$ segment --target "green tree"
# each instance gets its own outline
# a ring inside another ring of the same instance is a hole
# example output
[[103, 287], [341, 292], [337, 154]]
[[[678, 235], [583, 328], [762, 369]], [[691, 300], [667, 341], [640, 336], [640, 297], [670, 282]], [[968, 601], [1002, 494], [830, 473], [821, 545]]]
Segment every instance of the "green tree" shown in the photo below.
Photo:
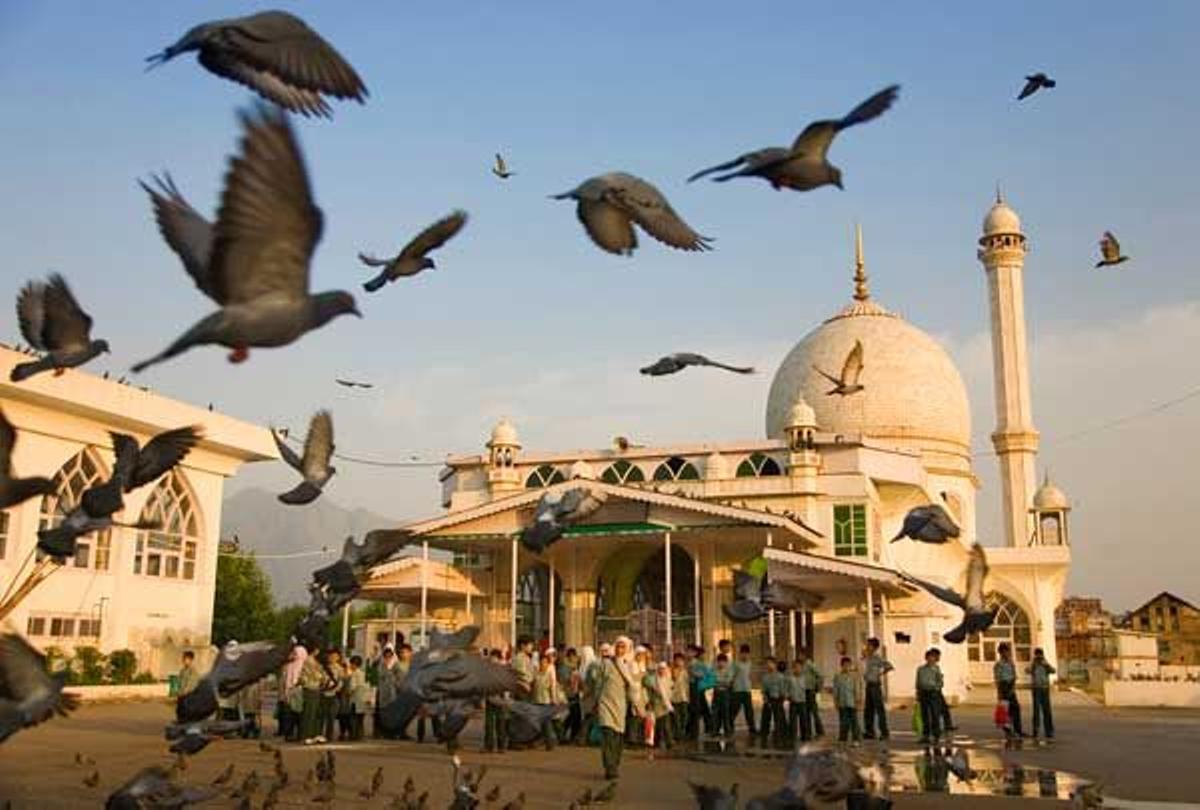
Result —
[[[361, 607], [351, 607], [350, 624], [352, 629], [356, 623], [369, 619], [387, 618], [387, 604], [383, 602], [371, 601]], [[328, 634], [328, 643], [340, 646], [342, 637], [343, 612], [339, 610], [330, 622]], [[349, 640], [352, 647], [354, 641], [351, 636]]]
[[212, 641], [220, 647], [230, 640], [247, 641], [276, 638], [278, 629], [270, 580], [253, 555], [243, 556], [222, 555], [218, 558], [212, 631]]
[[136, 654], [130, 649], [118, 649], [109, 654], [108, 661], [110, 680], [115, 684], [127, 684], [132, 682], [137, 671], [137, 661]]
[[293, 604], [279, 609], [274, 618], [276, 629], [276, 637], [281, 638], [286, 638], [290, 636], [295, 628], [307, 613], [307, 607], [299, 604]]
[[105, 664], [105, 657], [95, 646], [80, 646], [75, 649], [73, 663], [77, 671], [80, 685], [93, 685], [100, 684], [103, 680]]

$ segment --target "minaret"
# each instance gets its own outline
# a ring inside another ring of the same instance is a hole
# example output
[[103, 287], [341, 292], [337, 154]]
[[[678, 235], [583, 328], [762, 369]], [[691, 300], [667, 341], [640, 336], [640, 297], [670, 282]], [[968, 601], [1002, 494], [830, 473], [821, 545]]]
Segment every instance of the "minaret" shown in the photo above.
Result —
[[985, 218], [978, 257], [985, 267], [988, 283], [993, 352], [994, 378], [997, 424], [991, 439], [999, 460], [1003, 491], [1004, 534], [1007, 545], [1017, 547], [1029, 545], [1032, 533], [1030, 510], [1036, 483], [1035, 462], [1039, 435], [1032, 420], [1022, 278], [1024, 260], [1027, 248], [1019, 217], [1005, 202], [997, 188], [996, 202]]

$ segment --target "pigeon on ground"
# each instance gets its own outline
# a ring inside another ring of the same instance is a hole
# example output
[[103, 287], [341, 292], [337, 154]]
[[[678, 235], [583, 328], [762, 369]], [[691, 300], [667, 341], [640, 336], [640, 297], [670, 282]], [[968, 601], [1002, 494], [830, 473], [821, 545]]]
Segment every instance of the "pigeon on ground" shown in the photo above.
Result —
[[96, 763], [95, 759], [80, 752], [76, 752], [75, 757], [75, 764], [81, 766], [94, 766]]
[[86, 787], [93, 788], [98, 786], [100, 781], [100, 774], [98, 770], [94, 770], [83, 778], [83, 783]]
[[701, 810], [738, 810], [739, 806], [738, 793], [739, 787], [737, 783], [732, 784], [728, 792], [717, 786], [696, 783], [689, 780], [688, 784], [696, 800], [697, 807]]
[[1085, 783], [1072, 791], [1070, 797], [1072, 810], [1093, 810], [1104, 806], [1103, 795], [1103, 785], [1099, 783]]
[[338, 385], [349, 388], [373, 389], [374, 385], [370, 383], [345, 379], [341, 378], [336, 378], [335, 381]]
[[213, 21], [195, 26], [174, 44], [146, 59], [152, 69], [183, 53], [197, 50], [199, 63], [214, 74], [239, 83], [287, 110], [305, 115], [331, 116], [325, 96], [362, 102], [369, 94], [360, 77], [337, 51], [298, 17], [282, 11], [271, 10], [244, 17]]
[[767, 180], [777, 190], [788, 188], [798, 191], [806, 191], [831, 184], [843, 189], [841, 170], [828, 162], [827, 153], [836, 135], [843, 129], [872, 120], [890, 108], [898, 96], [899, 85], [892, 85], [870, 97], [841, 119], [816, 121], [808, 125], [795, 140], [790, 148], [770, 147], [746, 153], [735, 159], [700, 171], [688, 178], [688, 183], [716, 172], [736, 170], [714, 178], [715, 182], [724, 182], [737, 177], [760, 177]]
[[315, 769], [318, 782], [334, 782], [336, 778], [336, 758], [332, 749], [328, 749], [318, 758]]
[[500, 179], [507, 179], [516, 173], [510, 171], [505, 160], [500, 153], [496, 153], [495, 158], [495, 165], [492, 169], [492, 173]]
[[47, 671], [46, 658], [23, 638], [15, 634], [2, 634], [0, 638], [0, 743], [20, 730], [48, 721], [56, 714], [64, 717], [79, 706], [76, 694], [62, 692], [67, 674], [65, 669], [52, 674]]
[[416, 236], [392, 259], [380, 259], [364, 253], [359, 253], [358, 257], [361, 262], [369, 267], [380, 267], [384, 268], [378, 275], [362, 285], [367, 292], [375, 292], [387, 284], [401, 277], [407, 277], [416, 275], [425, 269], [436, 268], [435, 262], [427, 254], [441, 247], [458, 233], [466, 223], [468, 216], [465, 211], [457, 210], [448, 216], [434, 223]]
[[525, 793], [521, 790], [514, 799], [503, 806], [502, 810], [522, 810], [525, 806], [526, 800]]
[[301, 150], [286, 114], [261, 106], [239, 115], [242, 127], [241, 154], [231, 159], [216, 223], [207, 223], [168, 185], [159, 180], [160, 193], [143, 184], [152, 199], [162, 236], [177, 253], [195, 284], [221, 308], [196, 323], [159, 355], [133, 366], [135, 373], [178, 355], [197, 345], [218, 344], [232, 349], [229, 360], [240, 364], [248, 357], [250, 347], [284, 347], [341, 314], [361, 315], [352, 296], [344, 290], [309, 294], [310, 262], [323, 228], [323, 215], [315, 203]]
[[1056, 81], [1050, 78], [1044, 72], [1039, 72], [1034, 74], [1025, 76], [1026, 82], [1016, 100], [1022, 100], [1030, 96], [1044, 88], [1052, 88], [1056, 87]]
[[654, 363], [640, 369], [640, 373], [649, 376], [661, 376], [676, 373], [690, 366], [710, 366], [741, 374], [753, 374], [756, 370], [752, 367], [741, 367], [729, 365], [711, 360], [703, 355], [692, 353], [675, 353], [661, 358]]
[[360, 798], [369, 799], [374, 798], [379, 792], [383, 784], [384, 776], [384, 772], [382, 767], [378, 767], [374, 773], [368, 786], [359, 793]]
[[235, 767], [234, 763], [229, 763], [225, 769], [212, 781], [212, 785], [224, 785], [229, 783], [232, 779], [234, 773]]
[[26, 284], [18, 295], [16, 307], [20, 330], [32, 347], [43, 352], [43, 356], [34, 361], [15, 365], [10, 374], [11, 382], [20, 382], [43, 371], [54, 370], [55, 377], [61, 375], [65, 369], [80, 366], [101, 354], [109, 352], [108, 341], [91, 339], [92, 319], [80, 306], [63, 277], [52, 273], [47, 283], [32, 281]]
[[1102, 257], [1100, 261], [1096, 263], [1095, 267], [1098, 268], [1120, 264], [1128, 260], [1129, 257], [1121, 254], [1121, 249], [1119, 241], [1111, 231], [1105, 231], [1102, 238], [1099, 243], [1101, 251]]
[[53, 480], [43, 477], [22, 478], [14, 477], [12, 459], [17, 439], [17, 431], [0, 409], [0, 510], [8, 509], [36, 496], [53, 494], [56, 490]]
[[287, 505], [302, 505], [310, 503], [316, 499], [336, 472], [330, 461], [335, 449], [332, 416], [328, 410], [320, 410], [311, 418], [303, 449], [303, 456], [297, 455], [276, 431], [272, 430], [272, 436], [282, 460], [303, 476], [303, 480], [291, 490], [278, 496], [278, 500]]
[[336, 796], [336, 784], [333, 782], [323, 782], [318, 785], [317, 790], [311, 800], [312, 803], [318, 803], [328, 805], [332, 804]]
[[579, 523], [600, 509], [607, 500], [607, 493], [584, 486], [553, 490], [543, 494], [538, 502], [532, 523], [521, 531], [520, 540], [524, 547], [539, 554], [561, 538], [566, 529]]
[[598, 804], [609, 803], [615, 798], [618, 782], [614, 781], [610, 781], [606, 786], [595, 793], [593, 801]]
[[181, 786], [173, 781], [166, 770], [158, 766], [151, 766], [142, 770], [108, 797], [105, 806], [105, 810], [142, 810], [146, 808], [179, 808], [188, 805], [207, 801], [219, 795], [219, 791], [212, 788], [197, 788]]
[[820, 605], [824, 598], [819, 595], [769, 578], [769, 573], [760, 577], [741, 570], [734, 570], [734, 599], [732, 603], [722, 605], [723, 614], [734, 623], [744, 623], [764, 618], [770, 610], [785, 611], [800, 609], [811, 609]]
[[286, 661], [291, 651], [292, 643], [264, 641], [241, 643], [228, 643], [218, 654], [211, 669], [201, 680], [195, 689], [179, 697], [176, 704], [176, 719], [182, 723], [193, 723], [207, 718], [217, 710], [218, 696], [227, 697], [280, 669]]
[[950, 772], [954, 774], [957, 779], [962, 782], [970, 782], [977, 776], [977, 772], [971, 768], [967, 749], [960, 747], [953, 750], [950, 756], [946, 757], [946, 762]]
[[913, 508], [906, 514], [901, 529], [891, 542], [895, 542], [905, 537], [921, 542], [938, 544], [945, 543], [948, 539], [960, 537], [960, 529], [942, 507], [936, 503]]
[[697, 233], [676, 213], [662, 193], [647, 181], [625, 172], [613, 172], [588, 179], [574, 189], [551, 197], [558, 200], [569, 199], [577, 201], [577, 216], [591, 239], [599, 248], [610, 253], [630, 256], [637, 246], [637, 238], [633, 226], [634, 222], [655, 239], [671, 247], [687, 251], [709, 251], [711, 239]]
[[972, 547], [965, 573], [965, 586], [963, 595], [948, 587], [939, 586], [900, 571], [901, 577], [907, 582], [923, 589], [939, 600], [960, 608], [964, 613], [961, 623], [952, 629], [942, 634], [942, 638], [948, 643], [959, 644], [969, 635], [983, 632], [993, 624], [998, 608], [988, 606], [985, 601], [984, 592], [985, 582], [988, 575], [988, 567], [983, 547], [976, 542]]
[[260, 741], [258, 744], [259, 752], [273, 754], [278, 756], [280, 750], [279, 748], [264, 741]]
[[231, 794], [231, 798], [237, 798], [248, 797], [254, 794], [258, 789], [260, 781], [256, 770], [252, 769], [249, 774], [245, 777], [238, 789]]
[[829, 396], [836, 395], [845, 397], [864, 390], [864, 386], [859, 382], [863, 368], [863, 347], [861, 341], [856, 340], [844, 363], [840, 376], [834, 376], [813, 365], [814, 369], [836, 387], [826, 392]]

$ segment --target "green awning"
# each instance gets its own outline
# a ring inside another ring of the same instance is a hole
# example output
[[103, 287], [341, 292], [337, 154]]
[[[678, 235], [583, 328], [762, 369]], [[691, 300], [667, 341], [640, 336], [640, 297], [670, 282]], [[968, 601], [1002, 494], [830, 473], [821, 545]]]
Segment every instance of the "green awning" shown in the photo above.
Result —
[[620, 523], [586, 524], [569, 527], [563, 533], [568, 536], [603, 535], [642, 534], [656, 534], [671, 531], [673, 527], [645, 522], [626, 522]]

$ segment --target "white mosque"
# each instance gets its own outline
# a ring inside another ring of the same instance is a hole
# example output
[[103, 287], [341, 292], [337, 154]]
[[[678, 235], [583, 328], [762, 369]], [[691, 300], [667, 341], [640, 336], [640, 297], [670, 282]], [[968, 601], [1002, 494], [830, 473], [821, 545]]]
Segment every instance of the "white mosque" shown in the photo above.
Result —
[[[1021, 277], [1027, 246], [1018, 215], [999, 196], [984, 220], [978, 255], [986, 274], [993, 341], [997, 423], [992, 439], [1002, 474], [1002, 535], [978, 534], [969, 402], [962, 378], [949, 356], [932, 337], [870, 297], [859, 234], [853, 300], [802, 338], [781, 363], [771, 387], [765, 418], [765, 439], [670, 446], [554, 451], [525, 451], [513, 424], [501, 420], [481, 454], [449, 458], [441, 474], [444, 514], [410, 526], [428, 547], [450, 550], [474, 585], [459, 619], [483, 625], [482, 644], [505, 644], [524, 633], [562, 645], [593, 644], [626, 631], [668, 649], [697, 641], [710, 649], [720, 637], [751, 643], [760, 654], [790, 655], [803, 647], [829, 672], [841, 650], [856, 651], [868, 636], [878, 636], [900, 673], [889, 686], [893, 699], [912, 695], [912, 674], [929, 645], [942, 647], [947, 695], [963, 699], [971, 685], [989, 683], [998, 643], [1009, 640], [1020, 663], [1038, 646], [1055, 662], [1054, 614], [1069, 570], [1068, 500], [1049, 480], [1037, 489], [1038, 433], [1033, 425]], [[732, 625], [719, 608], [731, 599], [732, 570], [762, 555], [821, 600], [805, 610], [776, 614], [760, 623]], [[978, 540], [987, 547], [988, 597], [999, 609], [994, 627], [960, 645], [945, 644], [940, 635], [958, 622], [961, 612], [903, 584], [898, 570], [960, 588], [969, 546]], [[547, 490], [578, 487], [578, 478], [608, 495], [603, 508], [541, 556], [520, 548], [515, 537]], [[940, 546], [904, 541], [890, 544], [909, 508], [926, 503], [942, 504], [963, 528], [959, 539]], [[828, 396], [829, 383], [814, 369], [838, 370], [857, 340], [864, 346], [863, 391], [846, 397]]]

